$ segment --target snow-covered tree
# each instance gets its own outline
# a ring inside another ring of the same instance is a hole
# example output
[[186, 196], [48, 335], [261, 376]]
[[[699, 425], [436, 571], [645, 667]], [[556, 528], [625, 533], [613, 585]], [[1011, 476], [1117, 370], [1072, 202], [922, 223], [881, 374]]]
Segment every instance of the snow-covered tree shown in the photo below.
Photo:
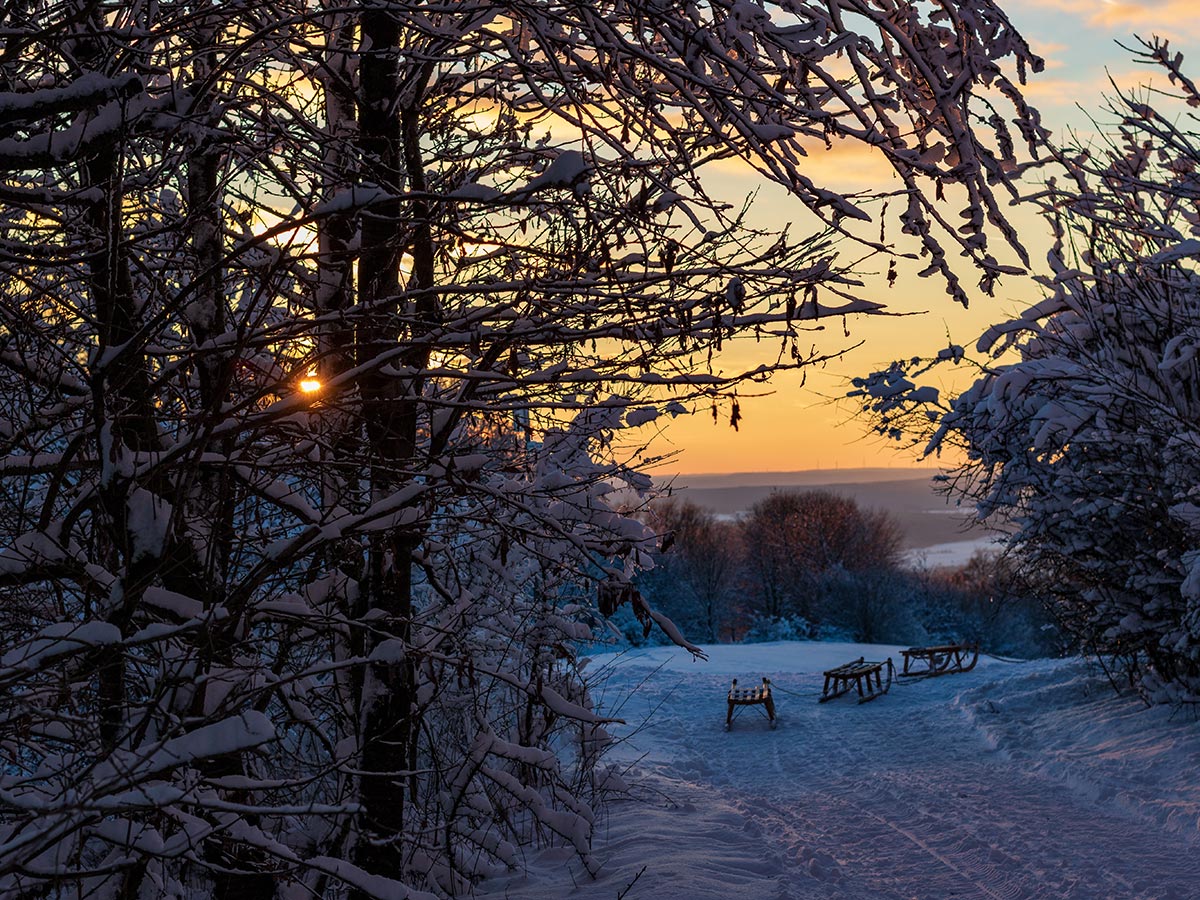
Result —
[[[818, 317], [872, 310], [835, 254], [839, 236], [890, 249], [852, 229], [874, 207], [816, 185], [804, 172], [807, 154], [851, 140], [875, 147], [896, 173], [901, 223], [955, 298], [966, 299], [942, 244], [971, 257], [987, 288], [1005, 271], [988, 250], [989, 232], [1021, 251], [994, 190], [1006, 189], [1017, 155], [1000, 104], [1030, 146], [1042, 135], [1010, 75], [1040, 65], [991, 0], [660, 3], [234, 3], [32, 0], [4, 5], [0, 62], [0, 529], [0, 757], [0, 892], [75, 896], [456, 896], [497, 866], [518, 865], [520, 844], [552, 837], [573, 846], [587, 865], [606, 736], [573, 643], [622, 602], [687, 644], [629, 585], [654, 535], [610, 498], [648, 490], [640, 428], [693, 402], [725, 403], [738, 382], [809, 362], [796, 339]], [[758, 234], [705, 190], [711, 164], [736, 157], [783, 186], [825, 223], [816, 235]], [[714, 354], [740, 333], [768, 340], [761, 369], [723, 373]]]
[[815, 624], [829, 612], [823, 608], [821, 582], [836, 571], [862, 572], [897, 568], [901, 538], [898, 523], [883, 511], [861, 509], [854, 500], [828, 490], [778, 491], [754, 504], [742, 524], [749, 603], [756, 614], [770, 619], [795, 614]]
[[[859, 382], [859, 394], [882, 433], [925, 436], [930, 453], [950, 445], [965, 449], [968, 461], [951, 480], [952, 489], [976, 504], [981, 518], [1012, 522], [1011, 545], [1040, 582], [1056, 595], [1055, 612], [1090, 651], [1115, 658], [1153, 700], [1196, 700], [1200, 687], [1200, 386], [1200, 280], [1194, 262], [1200, 251], [1200, 199], [1196, 187], [1200, 140], [1196, 113], [1200, 94], [1164, 41], [1142, 42], [1137, 58], [1162, 67], [1178, 94], [1118, 93], [1107, 109], [1117, 122], [1108, 146], [1068, 147], [1053, 154], [1062, 173], [1032, 200], [1041, 204], [1056, 236], [1047, 274], [1038, 279], [1046, 295], [1017, 318], [989, 329], [978, 341], [978, 351], [992, 356], [973, 385], [951, 402], [940, 401], [929, 387], [916, 387], [926, 363], [898, 364]], [[940, 360], [961, 359], [962, 348], [949, 348]]]
[[743, 550], [739, 523], [721, 520], [714, 514], [690, 502], [672, 499], [653, 504], [650, 524], [661, 537], [661, 551], [655, 554], [654, 568], [639, 580], [640, 588], [656, 606], [671, 617], [693, 640], [716, 643], [726, 631], [737, 602], [743, 563]]

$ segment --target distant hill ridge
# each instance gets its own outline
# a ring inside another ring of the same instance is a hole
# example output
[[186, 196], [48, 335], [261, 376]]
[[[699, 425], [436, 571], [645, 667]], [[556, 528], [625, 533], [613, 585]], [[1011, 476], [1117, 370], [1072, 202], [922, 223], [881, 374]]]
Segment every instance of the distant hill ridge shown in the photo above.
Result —
[[703, 488], [766, 486], [786, 487], [797, 486], [822, 486], [832, 484], [851, 484], [883, 481], [922, 480], [928, 481], [943, 470], [937, 467], [873, 467], [869, 468], [843, 468], [772, 472], [712, 473], [684, 474], [661, 476], [656, 479], [660, 484], [671, 483], [678, 487]]
[[936, 491], [932, 479], [941, 469], [928, 468], [874, 468], [809, 470], [805, 471], [686, 475], [658, 479], [660, 486], [669, 488], [671, 495], [692, 502], [721, 516], [735, 516], [743, 514], [759, 501], [779, 490], [827, 490], [852, 498], [863, 508], [886, 510], [898, 520], [904, 532], [904, 549], [914, 550], [952, 543], [978, 540], [986, 534], [974, 521], [974, 510], [958, 507]]

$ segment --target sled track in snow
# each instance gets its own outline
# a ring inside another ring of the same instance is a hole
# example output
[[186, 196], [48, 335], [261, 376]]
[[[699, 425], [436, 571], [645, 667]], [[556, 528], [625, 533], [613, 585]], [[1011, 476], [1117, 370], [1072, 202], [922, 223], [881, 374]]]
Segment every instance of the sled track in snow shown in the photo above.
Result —
[[[897, 881], [925, 882], [932, 897], [974, 897], [980, 900], [1021, 900], [1035, 896], [1024, 885], [1038, 883], [1038, 876], [992, 844], [976, 836], [961, 819], [949, 823], [916, 810], [885, 780], [854, 781], [841, 778], [827, 787], [789, 792], [787, 785], [803, 785], [811, 779], [813, 764], [786, 741], [775, 741], [750, 764], [733, 755], [708, 757], [720, 766], [713, 774], [732, 785], [751, 779], [759, 784], [774, 783], [779, 789], [775, 796], [730, 797], [729, 804], [801, 870], [793, 874], [839, 885], [847, 897], [889, 896]], [[863, 755], [846, 745], [821, 749], [832, 769], [852, 770], [864, 762]], [[925, 797], [936, 797], [939, 787], [930, 783], [919, 786], [911, 783], [906, 787]]]
[[[946, 823], [926, 818], [915, 824], [903, 824], [892, 816], [886, 816], [855, 803], [849, 804], [862, 819], [870, 819], [899, 836], [974, 889], [979, 896], [997, 900], [1018, 900], [1029, 895], [1012, 871], [1015, 861], [997, 847], [981, 841], [972, 834], [964, 834], [952, 826], [948, 829]], [[928, 872], [918, 861], [914, 864], [903, 848], [892, 847], [889, 855], [898, 853], [908, 866], [923, 872]], [[946, 896], [962, 897], [962, 892], [945, 884]], [[887, 860], [879, 858], [878, 863], [886, 865]], [[948, 847], [937, 846], [950, 842]]]
[[[1198, 900], [1200, 891], [1200, 728], [1166, 730], [1129, 723], [1123, 732], [1110, 730], [1111, 701], [1096, 699], [1074, 662], [1034, 664], [1016, 674], [984, 661], [972, 672], [895, 687], [875, 704], [819, 703], [821, 669], [883, 648], [780, 645], [773, 650], [731, 648], [724, 667], [712, 672], [698, 665], [677, 666], [620, 711], [634, 736], [615, 755], [631, 765], [641, 801], [613, 806], [597, 845], [603, 875], [593, 882], [577, 868], [569, 884], [562, 881], [563, 857], [547, 856], [537, 877], [498, 884], [487, 894], [500, 900], [609, 900], [623, 894], [629, 900]], [[756, 678], [766, 672], [779, 689], [777, 731], [761, 719], [743, 716], [728, 734], [723, 727], [730, 676]], [[614, 693], [642, 682], [652, 666], [633, 666], [614, 685]]]
[[927, 816], [903, 820], [870, 807], [846, 795], [854, 788], [840, 784], [836, 789], [815, 793], [785, 803], [758, 798], [733, 804], [741, 814], [757, 824], [755, 831], [772, 836], [784, 855], [802, 865], [801, 875], [841, 884], [849, 898], [887, 896], [898, 882], [925, 883], [929, 897], [975, 897], [981, 900], [1017, 900], [1034, 896], [1023, 885], [1037, 883], [1037, 875], [1005, 854], [1002, 850], [955, 826], [947, 831], [945, 824]]
[[[715, 841], [711, 870], [729, 879], [730, 898], [759, 897], [769, 883], [784, 897], [884, 900], [953, 897], [980, 900], [1196, 900], [1200, 869], [1191, 841], [1159, 830], [1110, 802], [1103, 802], [1032, 770], [1029, 764], [997, 752], [954, 702], [956, 694], [989, 682], [983, 667], [974, 672], [903, 686], [875, 704], [816, 704], [817, 676], [773, 676], [781, 690], [778, 729], [771, 732], [764, 721], [744, 716], [729, 734], [721, 729], [725, 677], [690, 677], [648, 725], [649, 767], [692, 787], [713, 806], [701, 840]], [[654, 900], [674, 900], [674, 894], [655, 889]]]

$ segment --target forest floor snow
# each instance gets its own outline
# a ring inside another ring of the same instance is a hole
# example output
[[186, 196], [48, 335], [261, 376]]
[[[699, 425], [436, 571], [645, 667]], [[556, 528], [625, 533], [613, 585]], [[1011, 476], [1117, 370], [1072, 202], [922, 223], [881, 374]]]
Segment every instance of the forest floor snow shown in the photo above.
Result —
[[[710, 646], [708, 662], [693, 662], [684, 652], [665, 647], [594, 659], [593, 666], [610, 672], [603, 698], [606, 711], [627, 721], [612, 757], [624, 768], [632, 797], [607, 805], [595, 851], [602, 868], [594, 880], [562, 849], [530, 853], [528, 872], [484, 883], [481, 896], [517, 900], [810, 900], [884, 900], [1116, 898], [1123, 900], [1189, 900], [1200, 896], [1200, 726], [1192, 713], [1146, 708], [1135, 698], [1116, 696], [1104, 676], [1078, 660], [1008, 663], [984, 658], [973, 672], [893, 684], [890, 694], [861, 706], [849, 695], [818, 705], [823, 670], [858, 657], [900, 659], [897, 647], [817, 643]], [[752, 706], [724, 732], [725, 696], [731, 676], [754, 685], [765, 674], [774, 681], [779, 724], [774, 731]]]

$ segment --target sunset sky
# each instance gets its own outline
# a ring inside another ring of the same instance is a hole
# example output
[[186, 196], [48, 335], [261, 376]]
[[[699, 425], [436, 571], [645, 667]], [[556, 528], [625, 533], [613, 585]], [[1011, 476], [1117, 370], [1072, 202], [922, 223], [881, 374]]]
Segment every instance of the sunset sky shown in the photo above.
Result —
[[[871, 279], [863, 296], [885, 303], [895, 312], [923, 314], [851, 321], [846, 339], [839, 319], [813, 338], [819, 350], [831, 352], [862, 340], [864, 345], [819, 370], [810, 369], [803, 389], [798, 372], [778, 376], [767, 389], [771, 395], [741, 402], [742, 421], [736, 433], [724, 417], [716, 426], [707, 411], [674, 420], [653, 448], [659, 452], [679, 451], [662, 472], [713, 473], [916, 465], [918, 459], [866, 434], [848, 403], [831, 401], [848, 390], [848, 379], [899, 358], [933, 354], [950, 340], [969, 347], [988, 324], [1008, 316], [1039, 297], [1029, 279], [1011, 278], [998, 287], [996, 297], [977, 296], [967, 311], [949, 301], [935, 279], [919, 280], [909, 272], [890, 290], [882, 278]], [[1167, 80], [1149, 67], [1138, 65], [1116, 42], [1131, 44], [1133, 35], [1166, 37], [1190, 61], [1193, 78], [1200, 74], [1200, 21], [1195, 0], [1001, 0], [1012, 21], [1046, 60], [1045, 72], [1032, 77], [1025, 96], [1041, 110], [1045, 124], [1060, 138], [1066, 129], [1092, 130], [1086, 111], [1105, 121], [1102, 94], [1113, 92], [1109, 79], [1125, 88], [1149, 82], [1164, 87]], [[859, 151], [836, 152], [811, 157], [814, 181], [845, 189], [884, 183], [891, 177], [885, 165]], [[755, 214], [764, 226], [803, 221], [803, 213], [780, 190], [761, 190]], [[1043, 227], [1033, 214], [1020, 211], [1013, 216], [1036, 265], [1043, 261], [1048, 241]], [[730, 173], [721, 188], [731, 199], [756, 189], [756, 180]], [[728, 368], [759, 358], [763, 349], [743, 342], [727, 355]], [[943, 388], [963, 387], [963, 380]]]

